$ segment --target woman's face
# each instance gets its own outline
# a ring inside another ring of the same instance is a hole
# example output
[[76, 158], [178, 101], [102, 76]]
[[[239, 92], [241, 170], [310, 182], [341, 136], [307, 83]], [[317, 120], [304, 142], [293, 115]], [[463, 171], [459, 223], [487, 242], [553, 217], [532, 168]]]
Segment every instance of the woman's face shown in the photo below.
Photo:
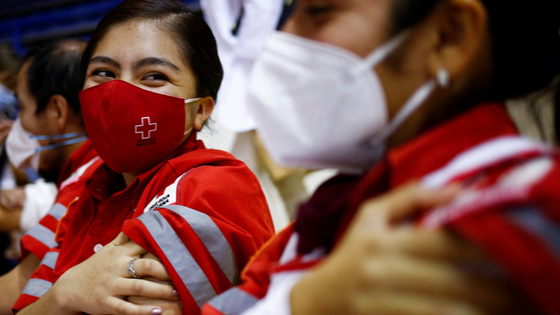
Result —
[[[434, 91], [431, 96], [389, 139], [389, 146], [401, 143], [431, 124], [440, 120], [453, 111], [449, 103], [454, 103], [465, 95], [469, 95], [476, 85], [485, 85], [489, 77], [490, 61], [490, 47], [486, 12], [482, 3], [477, 0], [469, 1], [451, 0], [442, 2], [423, 21], [409, 30], [407, 40], [374, 69], [379, 77], [384, 89], [389, 117], [392, 118], [422, 85], [435, 78], [438, 71], [443, 68], [451, 75], [451, 86]], [[296, 35], [337, 46], [364, 58], [392, 38], [393, 18], [393, 7], [399, 0], [298, 0], [295, 10], [282, 30]]]
[[[196, 97], [196, 82], [194, 74], [186, 63], [182, 55], [181, 50], [174, 40], [153, 21], [131, 21], [112, 28], [98, 44], [89, 62], [84, 89], [89, 88], [116, 79], [125, 81], [136, 86], [153, 92], [187, 99]], [[196, 113], [196, 105], [186, 104], [186, 123], [185, 130], [189, 129], [193, 124]]]
[[284, 27], [284, 31], [300, 36], [334, 45], [346, 49], [362, 57], [366, 56], [388, 39], [389, 28], [388, 13], [390, 9], [391, 0], [299, 0], [293, 14]]

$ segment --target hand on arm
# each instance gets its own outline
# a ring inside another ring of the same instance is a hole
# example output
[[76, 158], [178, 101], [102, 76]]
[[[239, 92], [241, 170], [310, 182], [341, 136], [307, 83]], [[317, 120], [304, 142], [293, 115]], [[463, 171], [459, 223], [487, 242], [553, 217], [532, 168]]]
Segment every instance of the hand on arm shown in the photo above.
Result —
[[[157, 305], [135, 305], [124, 300], [128, 296], [142, 296], [156, 300], [176, 300], [174, 289], [171, 285], [158, 283], [142, 279], [133, 279], [128, 272], [128, 264], [134, 258], [140, 258], [146, 251], [121, 233], [116, 239], [84, 262], [70, 269], [60, 277], [46, 294], [37, 301], [24, 309], [18, 314], [22, 315], [33, 314], [79, 314], [83, 312], [91, 314], [106, 314], [139, 315], [161, 314], [161, 308]], [[152, 259], [137, 259], [134, 263], [134, 268], [138, 277], [152, 277], [159, 279], [169, 277], [162, 264]]]
[[[136, 305], [155, 305], [159, 306], [162, 310], [162, 315], [178, 315], [182, 314], [183, 308], [181, 301], [177, 299], [170, 300], [162, 299], [153, 299], [145, 297], [139, 296], [129, 296], [126, 300]], [[169, 276], [166, 271], [165, 274], [161, 274], [160, 278], [151, 277], [147, 277], [143, 278], [145, 280], [167, 285], [173, 285]], [[142, 259], [150, 259], [154, 261], [154, 264], [157, 263], [161, 264], [161, 261], [156, 257], [150, 253], [142, 254]]]
[[403, 188], [365, 203], [360, 210], [346, 234], [327, 259], [292, 288], [291, 297], [293, 315], [334, 314], [435, 314], [514, 314], [511, 310], [516, 302], [507, 283], [503, 280], [462, 268], [466, 264], [488, 264], [486, 257], [480, 250], [445, 231], [428, 231], [397, 223], [412, 214], [451, 201], [458, 188], [450, 188], [440, 191], [427, 190], [415, 185], [409, 185]]

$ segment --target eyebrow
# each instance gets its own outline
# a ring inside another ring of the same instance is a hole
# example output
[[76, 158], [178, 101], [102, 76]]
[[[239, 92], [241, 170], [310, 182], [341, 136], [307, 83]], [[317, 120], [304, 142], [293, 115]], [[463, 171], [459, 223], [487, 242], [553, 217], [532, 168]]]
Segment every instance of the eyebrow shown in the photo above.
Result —
[[95, 57], [94, 57], [89, 60], [89, 64], [96, 63], [105, 63], [115, 67], [115, 68], [120, 69], [121, 69], [120, 64], [118, 63], [114, 60], [108, 57], [104, 56], [97, 56]]
[[152, 57], [148, 57], [135, 61], [132, 66], [133, 70], [136, 70], [142, 67], [150, 65], [157, 65], [169, 67], [175, 70], [180, 71], [180, 69], [174, 64], [167, 60], [163, 58]]

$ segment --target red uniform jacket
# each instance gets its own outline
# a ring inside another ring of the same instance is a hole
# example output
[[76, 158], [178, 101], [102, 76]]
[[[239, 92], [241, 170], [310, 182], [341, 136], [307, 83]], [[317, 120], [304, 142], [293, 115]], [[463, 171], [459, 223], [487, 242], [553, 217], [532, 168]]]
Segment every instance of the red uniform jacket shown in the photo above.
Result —
[[203, 143], [193, 135], [167, 159], [149, 171], [136, 178], [127, 188], [121, 175], [113, 172], [104, 164], [89, 169], [80, 179], [84, 188], [77, 201], [69, 206], [67, 215], [61, 222], [57, 236], [60, 246], [50, 251], [59, 254], [53, 269], [43, 265], [33, 274], [24, 291], [14, 307], [17, 311], [35, 301], [47, 291], [63, 272], [85, 260], [116, 237], [122, 231], [134, 241], [162, 260], [180, 296], [185, 314], [197, 314], [204, 303], [217, 294], [237, 283], [239, 271], [260, 246], [274, 233], [271, 217], [263, 194], [256, 178], [244, 164], [225, 152], [205, 149]]
[[[74, 200], [78, 195], [80, 188], [76, 183], [86, 170], [95, 163], [99, 159], [89, 140], [88, 140], [77, 150], [72, 154], [69, 160], [65, 164], [59, 178], [58, 186], [59, 190], [54, 204], [47, 214], [40, 220], [38, 224], [26, 233], [21, 239], [22, 260], [30, 253], [35, 254], [38, 258], [42, 260], [47, 252], [52, 248], [57, 246], [55, 239], [55, 235], [60, 219], [65, 215], [68, 204]], [[45, 260], [45, 263], [50, 263], [52, 258]]]
[[511, 278], [542, 311], [548, 314], [560, 314], [560, 300], [557, 295], [560, 290], [560, 159], [559, 153], [542, 144], [517, 136], [517, 131], [501, 104], [484, 104], [426, 132], [400, 147], [391, 150], [383, 160], [363, 176], [337, 176], [321, 186], [307, 204], [301, 206], [296, 223], [283, 231], [253, 258], [241, 275], [242, 284], [211, 300], [203, 309], [204, 315], [249, 313], [261, 315], [276, 309], [275, 314], [290, 314], [289, 291], [307, 269], [323, 259], [333, 247], [349, 225], [361, 203], [370, 198], [388, 191], [412, 180], [421, 180], [427, 187], [442, 187], [450, 183], [461, 183], [464, 188], [461, 194], [449, 205], [429, 212], [417, 222], [426, 229], [452, 228], [486, 251], [501, 271]]

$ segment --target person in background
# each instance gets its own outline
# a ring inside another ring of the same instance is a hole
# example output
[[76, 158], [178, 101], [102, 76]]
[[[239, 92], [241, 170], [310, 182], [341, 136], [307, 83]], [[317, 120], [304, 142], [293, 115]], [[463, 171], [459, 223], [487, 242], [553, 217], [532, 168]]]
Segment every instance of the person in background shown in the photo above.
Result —
[[12, 169], [8, 162], [4, 147], [4, 143], [11, 129], [13, 121], [15, 118], [17, 101], [14, 93], [16, 86], [16, 79], [18, 71], [21, 65], [21, 60], [8, 45], [0, 45], [0, 147], [1, 145], [0, 154], [0, 253], [2, 253], [0, 259], [0, 275], [5, 273], [13, 267], [11, 256], [15, 237], [11, 231], [13, 226], [17, 226], [19, 219], [21, 207], [16, 207], [13, 212], [11, 208], [6, 206], [2, 201], [11, 194], [12, 190], [16, 188], [16, 178]]
[[[16, 110], [16, 105], [17, 101], [14, 95], [17, 83], [17, 74], [21, 65], [21, 60], [12, 50], [8, 45], [0, 45], [0, 113], [2, 120], [8, 119], [15, 120]], [[5, 140], [7, 134], [2, 137], [0, 132], [0, 140]]]
[[14, 307], [21, 314], [161, 314], [168, 311], [172, 313], [197, 314], [206, 301], [237, 283], [240, 270], [254, 253], [274, 234], [273, 223], [259, 183], [247, 166], [226, 152], [208, 149], [195, 138], [212, 112], [223, 74], [213, 35], [202, 17], [192, 12], [181, 3], [173, 0], [127, 0], [115, 7], [101, 20], [82, 54], [82, 67], [85, 78], [84, 90], [80, 94], [82, 114], [91, 145], [101, 157], [77, 180], [83, 189], [70, 205], [56, 232], [58, 246], [45, 255], [44, 262], [32, 275]]
[[243, 283], [210, 301], [203, 309], [203, 314], [296, 314], [560, 314], [560, 263], [558, 257], [560, 226], [560, 153], [548, 145], [520, 136], [503, 102], [547, 88], [560, 73], [560, 3], [546, 0], [506, 2], [495, 0], [374, 0], [324, 1], [300, 0], [283, 31], [272, 36], [255, 65], [248, 100], [259, 132], [272, 157], [282, 165], [337, 168], [343, 173], [324, 184], [300, 210], [296, 222], [261, 249], [241, 276]]
[[56, 246], [54, 234], [69, 202], [76, 198], [76, 180], [98, 156], [85, 139], [85, 128], [82, 119], [78, 95], [83, 85], [83, 78], [79, 68], [81, 53], [86, 43], [75, 40], [64, 40], [50, 43], [29, 52], [18, 75], [17, 94], [20, 110], [16, 121], [7, 141], [8, 154], [13, 164], [23, 169], [32, 167], [50, 181], [52, 185], [44, 181], [26, 185], [23, 190], [25, 194], [16, 228], [28, 230], [21, 240], [22, 261], [11, 271], [0, 278], [0, 314], [11, 314], [13, 305], [23, 289], [32, 272], [36, 269], [50, 248]]

